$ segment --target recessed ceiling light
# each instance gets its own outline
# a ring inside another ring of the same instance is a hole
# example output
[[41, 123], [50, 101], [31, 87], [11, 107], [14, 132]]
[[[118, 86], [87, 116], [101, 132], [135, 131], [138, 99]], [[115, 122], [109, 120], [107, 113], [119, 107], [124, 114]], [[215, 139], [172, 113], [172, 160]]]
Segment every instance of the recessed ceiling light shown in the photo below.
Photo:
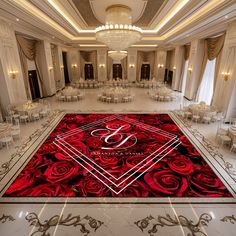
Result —
[[226, 14], [225, 19], [228, 19], [228, 15], [227, 16]]
[[187, 34], [186, 37], [189, 37], [191, 35]]
[[16, 21], [19, 21], [19, 18], [16, 18]]
[[52, 36], [53, 40], [55, 37], [56, 36]]

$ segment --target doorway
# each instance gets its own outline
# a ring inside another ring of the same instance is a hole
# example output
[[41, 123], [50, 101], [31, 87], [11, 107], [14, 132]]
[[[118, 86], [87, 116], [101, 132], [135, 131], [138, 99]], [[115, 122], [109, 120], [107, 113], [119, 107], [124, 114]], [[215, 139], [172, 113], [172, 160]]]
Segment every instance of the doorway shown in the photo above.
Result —
[[141, 78], [139, 79], [144, 80], [149, 80], [150, 76], [150, 64], [142, 64], [141, 71]]
[[113, 64], [113, 79], [117, 80], [122, 79], [122, 68], [121, 64]]
[[93, 80], [94, 78], [94, 76], [93, 65], [88, 63], [86, 65], [85, 63], [84, 70], [85, 76], [85, 80]]
[[64, 72], [65, 84], [71, 83], [70, 82], [68, 70], [67, 59], [67, 52], [62, 52], [63, 60]]
[[37, 72], [36, 70], [29, 70], [28, 72], [28, 76], [29, 80], [30, 88], [32, 100], [34, 100], [40, 98], [40, 90], [38, 81]]

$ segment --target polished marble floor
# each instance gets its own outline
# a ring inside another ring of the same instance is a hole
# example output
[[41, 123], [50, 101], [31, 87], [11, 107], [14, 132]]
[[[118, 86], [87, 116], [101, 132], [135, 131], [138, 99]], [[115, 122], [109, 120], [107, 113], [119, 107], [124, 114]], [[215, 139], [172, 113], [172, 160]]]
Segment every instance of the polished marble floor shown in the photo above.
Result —
[[[188, 199], [184, 199], [184, 202], [179, 202], [172, 198], [167, 199], [163, 202], [159, 199], [153, 199], [147, 204], [134, 204], [124, 201], [118, 201], [112, 204], [103, 199], [99, 205], [97, 202], [69, 202], [69, 200], [65, 200], [52, 203], [47, 199], [43, 202], [37, 202], [37, 199], [19, 199], [10, 201], [6, 201], [1, 198], [0, 209], [0, 235], [95, 235], [103, 236], [107, 235], [174, 235], [235, 235], [236, 219], [236, 201], [233, 199], [228, 200], [222, 199], [201, 199], [197, 202], [192, 202]], [[107, 104], [97, 101], [97, 96], [99, 92], [93, 89], [84, 91], [85, 97], [82, 101], [74, 102], [56, 102], [55, 96], [47, 99], [51, 105], [51, 113], [47, 118], [21, 126], [21, 138], [9, 149], [0, 149], [0, 174], [1, 180], [0, 185], [1, 191], [4, 186], [4, 182], [14, 177], [18, 167], [13, 163], [22, 163], [26, 161], [28, 156], [44, 139], [48, 133], [48, 129], [56, 123], [61, 111], [70, 112], [85, 112], [89, 113], [102, 112], [121, 113], [137, 112], [148, 113], [155, 112], [172, 111], [179, 108], [181, 103], [187, 105], [189, 102], [183, 99], [180, 94], [176, 94], [176, 99], [172, 102], [167, 103], [161, 102], [156, 102], [150, 99], [147, 94], [148, 90], [144, 89], [132, 88], [135, 97], [134, 102], [130, 103], [114, 104]], [[210, 154], [219, 167], [219, 171], [234, 189], [236, 186], [236, 154], [230, 152], [228, 148], [220, 148], [215, 139], [217, 127], [218, 123], [213, 123], [209, 125], [192, 123], [189, 121], [183, 121], [182, 124]]]

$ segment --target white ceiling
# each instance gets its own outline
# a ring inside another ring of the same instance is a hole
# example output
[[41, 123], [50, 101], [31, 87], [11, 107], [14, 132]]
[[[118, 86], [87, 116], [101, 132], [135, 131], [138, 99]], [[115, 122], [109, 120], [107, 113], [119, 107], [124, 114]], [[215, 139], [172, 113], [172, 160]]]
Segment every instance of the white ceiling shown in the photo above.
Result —
[[89, 0], [89, 2], [95, 16], [98, 20], [104, 24], [105, 24], [106, 11], [105, 13], [106, 8], [112, 5], [120, 4], [123, 5], [127, 6], [131, 9], [132, 13], [132, 18], [133, 22], [138, 21], [138, 20], [142, 15], [145, 9], [146, 3], [147, 5], [147, 0], [137, 0], [133, 1], [121, 0]]
[[[206, 37], [221, 32], [226, 29], [228, 23], [236, 19], [236, 0], [166, 0], [163, 7], [157, 13], [148, 27], [144, 27], [143, 37], [142, 41], [136, 44], [144, 46], [149, 45], [155, 47], [156, 45], [160, 46], [177, 44], [191, 40], [198, 37]], [[9, 20], [19, 32], [40, 37], [50, 38], [50, 40], [63, 42], [74, 45], [102, 46], [99, 42], [96, 41], [94, 27], [89, 27], [77, 9], [73, 5], [72, 0], [45, 0], [41, 1], [35, 0], [0, 0], [0, 17]], [[145, 10], [146, 0], [89, 0], [95, 15], [99, 21], [104, 22], [105, 18], [105, 11], [106, 7], [112, 4], [122, 4], [127, 5], [132, 9], [133, 21], [137, 21]], [[185, 3], [180, 10], [175, 6]], [[16, 21], [18, 17], [20, 21]], [[175, 14], [171, 15], [176, 10]], [[56, 5], [51, 4], [52, 2]]]

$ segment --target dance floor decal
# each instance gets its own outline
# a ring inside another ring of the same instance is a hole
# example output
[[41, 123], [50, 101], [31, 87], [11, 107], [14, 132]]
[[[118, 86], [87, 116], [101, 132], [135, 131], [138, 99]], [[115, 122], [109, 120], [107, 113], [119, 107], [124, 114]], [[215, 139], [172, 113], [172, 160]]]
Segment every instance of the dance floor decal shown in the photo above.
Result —
[[66, 114], [49, 136], [22, 170], [14, 181], [5, 192], [4, 197], [146, 197], [203, 197], [207, 198], [216, 197], [233, 197], [201, 155], [168, 114]]

